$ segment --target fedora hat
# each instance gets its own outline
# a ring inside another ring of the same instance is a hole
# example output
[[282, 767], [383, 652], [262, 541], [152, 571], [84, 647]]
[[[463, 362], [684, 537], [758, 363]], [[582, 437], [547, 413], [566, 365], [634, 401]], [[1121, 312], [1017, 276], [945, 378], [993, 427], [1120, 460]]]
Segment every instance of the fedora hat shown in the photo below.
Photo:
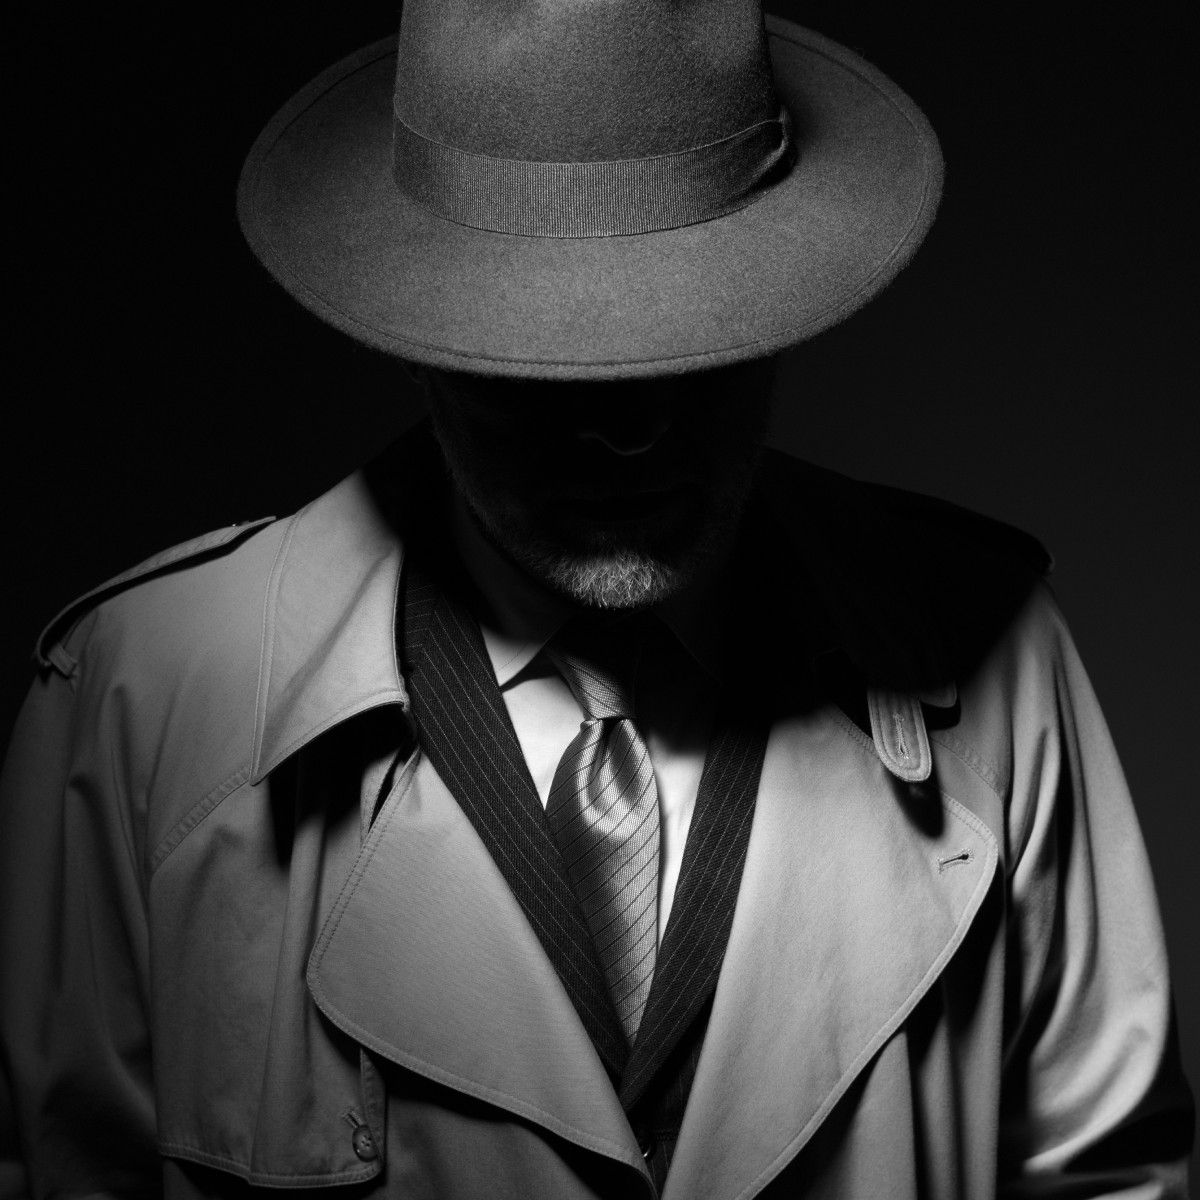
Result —
[[398, 39], [375, 42], [330, 67], [285, 104], [254, 142], [238, 182], [238, 220], [253, 251], [284, 288], [315, 314], [361, 342], [406, 359], [480, 374], [589, 379], [680, 373], [761, 357], [802, 341], [843, 319], [884, 288], [912, 255], [931, 224], [940, 195], [942, 164], [937, 139], [918, 107], [893, 82], [849, 50], [798, 25], [762, 14], [758, 0], [405, 0]]

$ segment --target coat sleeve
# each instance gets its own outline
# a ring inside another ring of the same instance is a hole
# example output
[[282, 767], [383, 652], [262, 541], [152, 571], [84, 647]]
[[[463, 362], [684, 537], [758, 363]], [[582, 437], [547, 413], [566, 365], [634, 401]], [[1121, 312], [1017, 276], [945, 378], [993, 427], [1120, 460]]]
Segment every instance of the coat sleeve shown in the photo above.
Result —
[[1009, 886], [1008, 1014], [1001, 1116], [1001, 1195], [1010, 1196], [1184, 1198], [1193, 1126], [1192, 1104], [1176, 1044], [1163, 933], [1148, 860], [1122, 770], [1096, 698], [1061, 616], [1051, 603], [1048, 638], [1038, 639], [1036, 667], [1024, 672], [1014, 707], [1015, 794], [1027, 797], [1012, 810], [1014, 854]]
[[141, 865], [143, 837], [136, 806], [125, 794], [124, 770], [109, 734], [123, 703], [120, 693], [98, 687], [89, 699], [78, 675], [47, 668], [34, 683], [15, 728], [0, 783], [0, 1069], [0, 1196], [145, 1196], [159, 1193], [148, 1025], [148, 940]]

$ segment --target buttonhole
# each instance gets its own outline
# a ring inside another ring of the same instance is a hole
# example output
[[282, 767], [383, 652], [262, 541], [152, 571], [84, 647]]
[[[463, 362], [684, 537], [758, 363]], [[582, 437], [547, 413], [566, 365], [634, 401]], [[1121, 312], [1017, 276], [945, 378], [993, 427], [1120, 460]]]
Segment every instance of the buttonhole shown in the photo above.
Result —
[[897, 752], [902, 759], [907, 760], [911, 757], [907, 744], [904, 731], [904, 724], [902, 714], [898, 711], [894, 711], [892, 715], [896, 738]]
[[938, 863], [938, 867], [939, 873], [943, 873], [947, 869], [953, 866], [961, 864], [963, 865], [968, 864], [972, 861], [973, 857], [971, 850], [965, 848], [955, 854], [939, 858]]

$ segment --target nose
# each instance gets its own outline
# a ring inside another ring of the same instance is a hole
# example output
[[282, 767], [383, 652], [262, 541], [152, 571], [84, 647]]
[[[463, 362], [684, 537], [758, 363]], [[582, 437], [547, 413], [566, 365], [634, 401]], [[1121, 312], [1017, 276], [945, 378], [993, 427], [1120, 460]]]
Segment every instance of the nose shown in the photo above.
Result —
[[613, 453], [623, 457], [633, 456], [647, 452], [667, 433], [673, 422], [673, 413], [669, 407], [656, 405], [629, 409], [614, 409], [607, 412], [593, 414], [579, 426], [579, 437], [585, 441], [597, 441]]

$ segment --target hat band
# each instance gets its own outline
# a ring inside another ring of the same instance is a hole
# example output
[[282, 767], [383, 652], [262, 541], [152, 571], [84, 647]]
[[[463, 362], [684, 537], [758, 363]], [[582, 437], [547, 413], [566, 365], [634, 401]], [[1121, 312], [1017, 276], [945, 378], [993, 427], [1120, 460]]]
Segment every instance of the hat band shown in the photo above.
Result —
[[400, 191], [446, 220], [478, 229], [530, 236], [572, 238], [641, 234], [699, 223], [746, 206], [788, 171], [794, 158], [789, 115], [782, 107], [778, 118], [765, 120], [726, 138], [701, 146], [649, 158], [586, 162], [543, 162], [488, 157], [454, 148], [425, 138], [396, 117], [393, 123], [393, 174]]

